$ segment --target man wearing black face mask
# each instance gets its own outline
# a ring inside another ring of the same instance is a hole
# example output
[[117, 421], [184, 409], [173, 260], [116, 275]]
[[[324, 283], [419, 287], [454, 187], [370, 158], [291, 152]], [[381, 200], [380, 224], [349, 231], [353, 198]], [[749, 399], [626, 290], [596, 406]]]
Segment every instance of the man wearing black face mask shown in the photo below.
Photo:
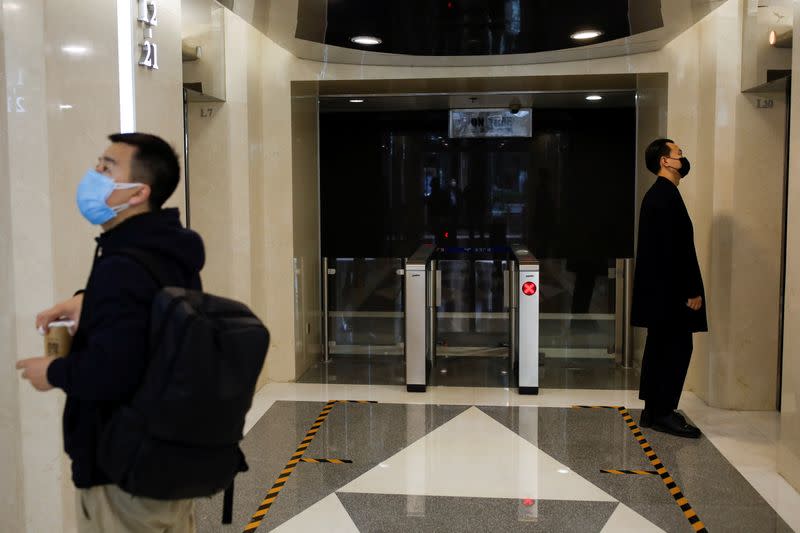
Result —
[[693, 350], [692, 333], [708, 331], [706, 314], [704, 287], [694, 245], [692, 223], [678, 188], [681, 181], [689, 174], [690, 165], [679, 146], [669, 139], [658, 139], [650, 144], [645, 153], [646, 167], [657, 176], [657, 180], [644, 197], [640, 213], [631, 325], [648, 328], [641, 375], [640, 398], [646, 402], [640, 421], [640, 426], [684, 437], [699, 438], [700, 430], [690, 424], [676, 411]]

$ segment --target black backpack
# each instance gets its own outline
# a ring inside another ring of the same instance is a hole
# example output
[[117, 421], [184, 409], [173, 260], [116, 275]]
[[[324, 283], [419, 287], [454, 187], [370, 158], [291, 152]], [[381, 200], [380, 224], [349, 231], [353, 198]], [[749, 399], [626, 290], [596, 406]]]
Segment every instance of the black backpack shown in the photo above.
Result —
[[117, 411], [103, 431], [98, 444], [98, 464], [114, 483], [130, 494], [162, 500], [180, 499], [209, 496], [227, 489], [225, 501], [228, 516], [234, 476], [248, 467], [238, 444], [243, 437], [245, 416], [249, 409], [269, 345], [269, 333], [260, 320], [242, 303], [197, 291], [171, 286], [161, 257], [142, 250], [126, 249], [115, 253], [131, 257], [145, 267], [162, 288], [156, 295], [152, 305], [149, 342], [150, 360], [142, 382], [131, 401]]

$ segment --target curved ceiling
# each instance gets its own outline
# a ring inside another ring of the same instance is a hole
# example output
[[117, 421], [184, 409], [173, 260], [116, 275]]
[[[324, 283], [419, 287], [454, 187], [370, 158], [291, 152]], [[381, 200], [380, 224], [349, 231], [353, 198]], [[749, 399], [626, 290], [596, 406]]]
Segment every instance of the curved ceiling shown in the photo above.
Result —
[[[662, 27], [660, 0], [634, 0], [629, 4], [629, 0], [560, 0], [556, 2], [549, 0], [406, 0], [399, 2], [383, 2], [372, 0], [299, 0], [295, 38], [356, 50], [420, 56], [453, 56], [526, 54], [558, 50], [611, 41]], [[379, 37], [383, 42], [370, 46], [363, 46], [352, 42], [351, 38], [364, 35]], [[583, 41], [572, 39], [571, 35], [587, 30], [595, 30], [602, 35]], [[321, 12], [327, 13], [325, 17], [315, 16]]]
[[[468, 66], [526, 64], [571, 61], [626, 55], [658, 50], [722, 4], [726, 0], [404, 0], [397, 2], [374, 0], [229, 0], [224, 3], [280, 45], [298, 57], [322, 62], [379, 65], [414, 66]], [[358, 34], [379, 37], [383, 41], [375, 46], [361, 46], [350, 40]], [[573, 33], [588, 29], [599, 30], [603, 35], [587, 41], [577, 41], [571, 38]]]

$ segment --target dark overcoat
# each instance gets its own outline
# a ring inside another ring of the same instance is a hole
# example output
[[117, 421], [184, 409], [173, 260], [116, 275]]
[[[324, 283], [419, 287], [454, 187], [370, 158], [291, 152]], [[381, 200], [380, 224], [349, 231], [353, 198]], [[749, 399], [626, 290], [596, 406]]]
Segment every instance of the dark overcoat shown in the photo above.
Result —
[[[708, 331], [705, 293], [700, 269], [694, 244], [694, 235], [692, 222], [677, 186], [665, 177], [659, 177], [645, 195], [641, 206], [632, 302], [631, 325], [640, 327], [679, 330], [694, 332]], [[696, 312], [687, 307], [688, 299], [703, 296], [703, 306]]]

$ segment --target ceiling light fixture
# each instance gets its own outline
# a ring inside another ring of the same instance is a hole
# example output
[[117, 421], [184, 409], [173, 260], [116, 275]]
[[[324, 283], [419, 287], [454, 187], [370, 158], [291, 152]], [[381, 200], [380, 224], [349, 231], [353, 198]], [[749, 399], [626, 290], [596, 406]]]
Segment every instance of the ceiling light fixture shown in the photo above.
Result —
[[362, 99], [350, 99], [349, 102], [352, 103], [362, 103], [365, 101]]
[[571, 37], [574, 40], [588, 40], [596, 38], [602, 35], [601, 31], [590, 29], [588, 30], [583, 30], [572, 34]]
[[602, 96], [598, 95], [590, 95], [586, 97], [587, 102], [588, 101], [598, 101], [602, 100]]
[[60, 104], [59, 107], [60, 110], [65, 110], [72, 109], [73, 107], [72, 105], [66, 104]]
[[357, 44], [368, 46], [374, 46], [382, 43], [382, 41], [379, 37], [362, 35], [360, 36], [351, 37], [351, 41]]
[[66, 45], [62, 46], [61, 50], [66, 53], [72, 55], [83, 55], [88, 54], [89, 48], [85, 46], [75, 45]]

